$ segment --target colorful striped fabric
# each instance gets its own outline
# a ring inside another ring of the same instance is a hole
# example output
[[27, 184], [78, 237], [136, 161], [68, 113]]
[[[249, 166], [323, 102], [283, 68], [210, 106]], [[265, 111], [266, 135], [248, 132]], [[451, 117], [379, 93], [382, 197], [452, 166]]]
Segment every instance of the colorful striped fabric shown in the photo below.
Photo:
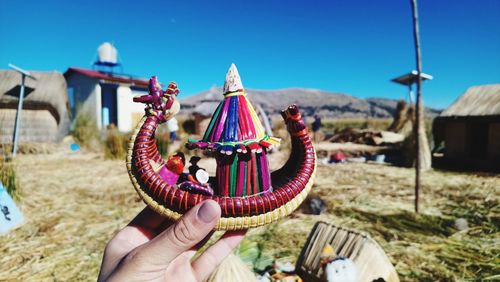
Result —
[[268, 142], [271, 138], [266, 135], [263, 127], [255, 111], [246, 96], [245, 90], [240, 90], [224, 94], [225, 98], [218, 106], [201, 141], [197, 141], [200, 145], [209, 144], [205, 147], [213, 147], [221, 153], [216, 155], [217, 161], [217, 171], [216, 175], [217, 181], [216, 194], [226, 196], [248, 196], [264, 192], [271, 191], [270, 176], [266, 154], [266, 149], [276, 141]]
[[221, 196], [248, 196], [272, 191], [267, 155], [267, 151], [270, 146], [279, 144], [279, 139], [266, 135], [264, 128], [246, 94], [244, 90], [236, 67], [232, 65], [229, 69], [224, 87], [224, 99], [217, 107], [201, 140], [189, 140], [188, 147], [192, 149], [200, 148], [219, 152], [215, 156], [217, 160], [216, 182], [215, 193]]
[[247, 98], [243, 89], [238, 91], [225, 94], [225, 99], [218, 105], [203, 137], [202, 140], [188, 140], [192, 148], [219, 150], [223, 154], [230, 155], [234, 153], [246, 153], [247, 148], [253, 151], [261, 151], [261, 147], [269, 148], [270, 146], [280, 144], [280, 139], [266, 135], [263, 126], [258, 117], [253, 107]]
[[266, 135], [263, 127], [255, 111], [246, 96], [243, 90], [239, 91], [239, 92], [227, 94], [223, 102], [221, 102], [215, 112], [203, 137], [202, 140], [206, 142], [230, 143], [234, 142], [252, 140], [259, 140], [266, 138]]

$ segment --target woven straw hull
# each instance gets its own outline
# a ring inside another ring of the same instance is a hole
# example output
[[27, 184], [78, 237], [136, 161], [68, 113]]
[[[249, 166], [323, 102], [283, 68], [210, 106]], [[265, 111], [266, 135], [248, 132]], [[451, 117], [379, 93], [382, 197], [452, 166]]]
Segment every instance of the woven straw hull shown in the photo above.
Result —
[[337, 255], [349, 258], [353, 261], [358, 270], [358, 282], [371, 282], [381, 278], [385, 281], [390, 282], [399, 282], [399, 278], [394, 267], [381, 247], [368, 235], [355, 230], [352, 230], [328, 224], [324, 222], [317, 222], [309, 235], [308, 239], [303, 248], [300, 255], [295, 268], [298, 275], [305, 281], [326, 281], [324, 270], [320, 263], [321, 254], [326, 245], [332, 246]]
[[221, 205], [222, 215], [215, 229], [222, 230], [234, 230], [260, 226], [273, 222], [292, 213], [302, 202], [306, 197], [312, 186], [316, 168], [316, 155], [305, 125], [302, 121], [297, 107], [293, 105], [286, 110], [282, 114], [292, 139], [292, 152], [288, 161], [280, 170], [273, 172], [271, 176], [274, 191], [266, 194], [243, 197], [212, 197], [181, 190], [164, 182], [151, 166], [150, 159], [162, 164], [164, 163], [156, 147], [154, 136], [159, 120], [153, 115], [144, 117], [138, 125], [136, 130], [132, 136], [127, 157], [127, 168], [132, 182], [137, 192], [148, 205], [157, 212], [176, 221], [188, 210], [200, 202], [209, 199], [213, 199]]

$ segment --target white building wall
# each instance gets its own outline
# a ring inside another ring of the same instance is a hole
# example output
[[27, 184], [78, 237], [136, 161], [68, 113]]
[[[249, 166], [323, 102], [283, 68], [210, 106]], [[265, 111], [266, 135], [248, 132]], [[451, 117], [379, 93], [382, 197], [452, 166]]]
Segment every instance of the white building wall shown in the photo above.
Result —
[[[80, 74], [72, 74], [67, 80], [67, 86], [73, 88], [74, 101], [77, 111], [90, 116], [93, 120], [94, 119], [98, 128], [101, 128], [101, 88], [99, 84], [99, 80], [94, 78], [90, 78]], [[74, 123], [75, 116], [73, 116], [72, 118]]]
[[129, 100], [133, 99], [132, 98], [132, 92], [130, 88], [123, 86], [119, 86], [117, 89], [117, 106], [118, 126], [118, 130], [122, 132], [127, 132], [131, 131], [132, 127], [131, 122], [132, 117], [131, 116], [131, 108]]
[[96, 84], [91, 94], [91, 99], [88, 99], [93, 101], [93, 108], [95, 112], [97, 128], [102, 130], [102, 100], [101, 95], [102, 93], [100, 84]]
[[[99, 79], [90, 78], [79, 74], [73, 74], [67, 79], [68, 87], [72, 87], [73, 89], [75, 103], [78, 111], [85, 113], [95, 120], [98, 129], [102, 129], [102, 91]], [[144, 109], [145, 105], [141, 103], [136, 103], [132, 100], [134, 96], [139, 96], [148, 94], [147, 89], [141, 90], [124, 84], [117, 87], [117, 109], [118, 129], [122, 132], [130, 132], [135, 127], [137, 123], [144, 114]]]
[[137, 103], [133, 102], [133, 97], [148, 94], [144, 91], [133, 90], [129, 87], [125, 86], [120, 86], [117, 90], [117, 104], [118, 126], [119, 131], [124, 132], [130, 132], [136, 125], [138, 117], [142, 116], [144, 112], [145, 105], [141, 103]]

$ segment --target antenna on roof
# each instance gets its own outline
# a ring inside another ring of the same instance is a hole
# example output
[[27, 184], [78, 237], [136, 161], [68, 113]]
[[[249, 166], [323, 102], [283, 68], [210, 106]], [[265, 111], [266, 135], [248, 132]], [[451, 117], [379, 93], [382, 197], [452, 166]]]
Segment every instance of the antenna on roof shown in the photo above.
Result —
[[[408, 95], [410, 103], [413, 103], [413, 90], [412, 86], [418, 82], [418, 71], [414, 70], [411, 71], [411, 72], [400, 76], [393, 79], [391, 81], [395, 83], [407, 86], [409, 91]], [[420, 74], [422, 82], [423, 81], [428, 80], [432, 80], [433, 76], [428, 74], [422, 73]]]
[[99, 71], [113, 73], [115, 67], [121, 67], [120, 71], [123, 72], [122, 64], [118, 62], [118, 53], [117, 49], [112, 45], [114, 44], [107, 42], [103, 42], [97, 49], [98, 54], [97, 59], [93, 64], [93, 68], [95, 67]]
[[17, 112], [16, 113], [16, 117], [14, 130], [13, 139], [12, 157], [15, 157], [16, 155], [18, 144], [18, 133], [21, 121], [22, 108], [23, 104], [25, 88], [25, 79], [26, 77], [30, 78], [34, 80], [38, 80], [33, 76], [32, 76], [30, 72], [23, 69], [12, 64], [8, 64], [9, 68], [14, 69], [12, 70], [16, 71], [22, 75], [20, 91], [18, 106]]

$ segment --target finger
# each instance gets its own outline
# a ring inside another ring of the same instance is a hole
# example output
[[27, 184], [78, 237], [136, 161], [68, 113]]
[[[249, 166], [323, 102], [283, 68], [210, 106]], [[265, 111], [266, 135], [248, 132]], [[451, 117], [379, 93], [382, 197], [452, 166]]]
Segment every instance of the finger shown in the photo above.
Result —
[[195, 255], [196, 251], [194, 250], [190, 250], [183, 253], [173, 260], [168, 266], [164, 272], [164, 277], [167, 278], [166, 281], [197, 281], [196, 277], [195, 277], [191, 267], [191, 258]]
[[210, 240], [212, 236], [215, 232], [215, 230], [212, 230], [199, 242], [193, 247], [192, 248], [192, 249], [197, 250], [201, 248]]
[[145, 243], [152, 239], [155, 235], [155, 229], [169, 221], [164, 218], [148, 207], [146, 207], [125, 227], [120, 231], [111, 239], [106, 248], [106, 253], [111, 257], [121, 259], [126, 254], [136, 247]]
[[125, 263], [129, 262], [131, 265], [140, 266], [145, 266], [159, 269], [165, 267], [179, 255], [193, 247], [212, 231], [220, 217], [221, 212], [220, 207], [214, 200], [207, 200], [192, 208], [177, 222], [149, 242], [135, 249], [129, 253], [125, 259]]
[[196, 253], [196, 250], [191, 249], [181, 254], [171, 261], [167, 268], [167, 273], [171, 274], [174, 273], [180, 273], [185, 270], [188, 266], [190, 271], [191, 270], [191, 266], [190, 262], [193, 257]]
[[246, 230], [239, 231], [235, 231], [227, 232], [213, 245], [208, 248], [205, 252], [192, 263], [192, 267], [198, 281], [204, 281], [215, 269], [233, 250], [241, 241], [244, 237], [246, 233]]
[[156, 235], [155, 228], [169, 221], [152, 210], [148, 207], [146, 207], [125, 227], [121, 230], [110, 240], [105, 249], [103, 260], [99, 276], [99, 280], [104, 280], [109, 274], [130, 251], [147, 242]]
[[[172, 275], [174, 278], [176, 273], [184, 273], [188, 270], [192, 274], [191, 262], [193, 258], [199, 250], [201, 248], [208, 242], [215, 231], [211, 231], [208, 235], [194, 246], [188, 250], [184, 252], [171, 261], [167, 268], [168, 275]], [[188, 278], [186, 281], [190, 281]]]

